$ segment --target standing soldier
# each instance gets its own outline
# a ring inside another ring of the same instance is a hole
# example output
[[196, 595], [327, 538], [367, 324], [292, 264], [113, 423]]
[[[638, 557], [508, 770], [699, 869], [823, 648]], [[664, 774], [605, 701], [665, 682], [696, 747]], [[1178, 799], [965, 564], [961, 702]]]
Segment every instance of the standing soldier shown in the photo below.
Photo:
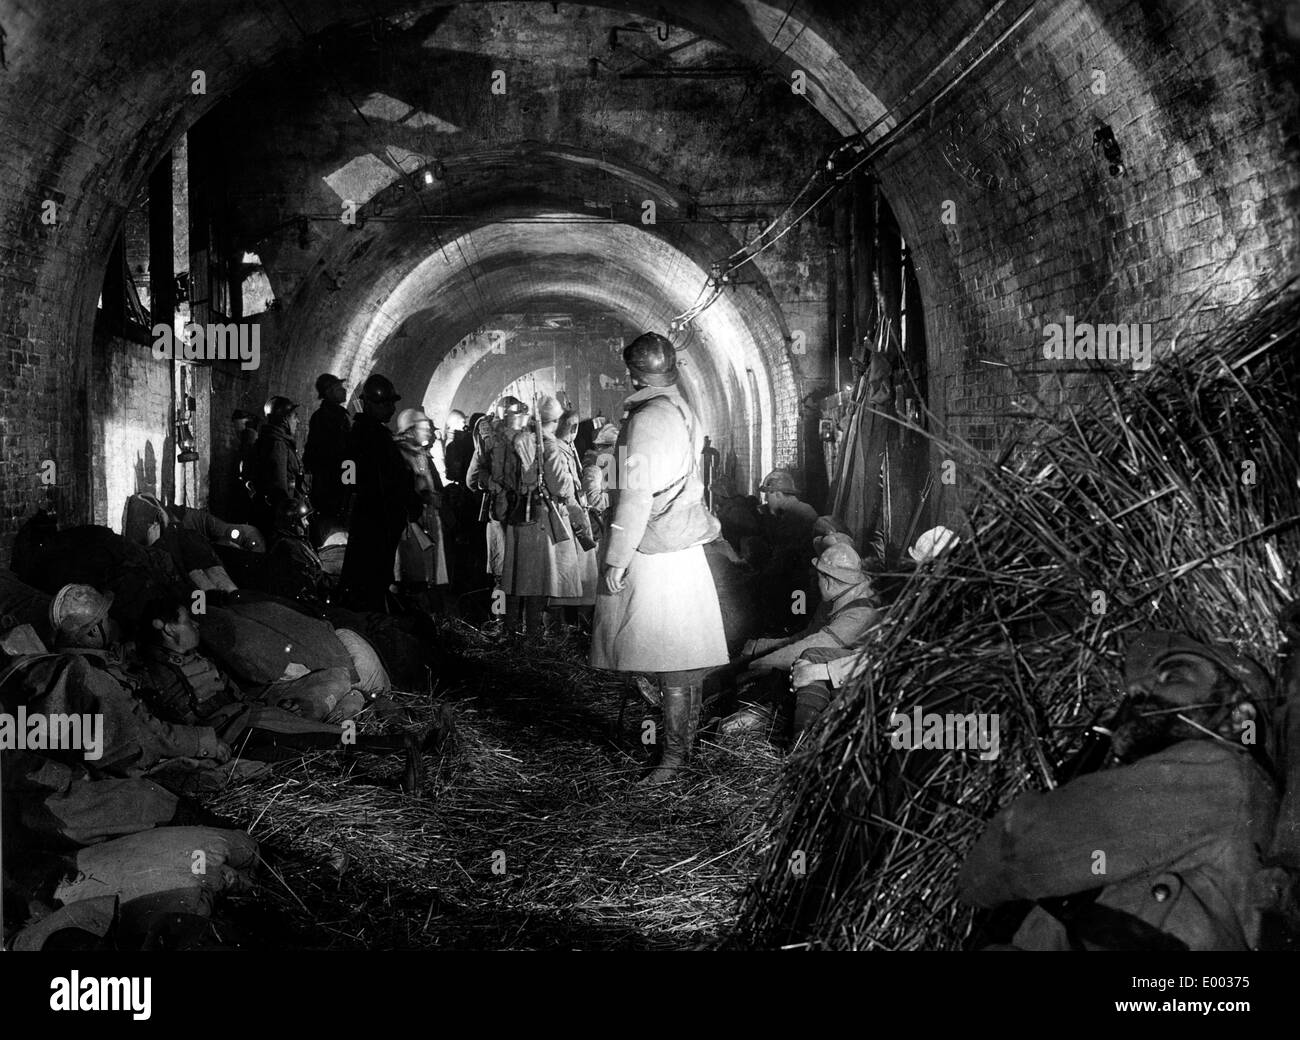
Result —
[[259, 432], [256, 444], [253, 482], [257, 493], [257, 524], [266, 533], [274, 530], [275, 511], [280, 502], [290, 498], [302, 497], [304, 492], [304, 476], [295, 438], [299, 423], [297, 412], [298, 405], [285, 396], [273, 396], [265, 403], [264, 410], [266, 421]]
[[486, 523], [487, 572], [493, 574], [495, 586], [501, 587], [505, 556], [505, 522], [509, 514], [517, 481], [517, 457], [512, 450], [513, 435], [522, 429], [527, 419], [528, 408], [514, 396], [505, 396], [497, 404], [496, 417], [484, 416], [474, 428], [475, 451], [466, 478], [467, 487], [484, 495], [481, 517]]
[[585, 488], [583, 470], [574, 441], [579, 428], [577, 412], [567, 411], [561, 416], [553, 438], [546, 441], [546, 479], [552, 497], [566, 515], [573, 535], [571, 541], [555, 548], [565, 547], [565, 555], [569, 555], [567, 545], [572, 545], [572, 563], [565, 563], [576, 572], [582, 591], [576, 595], [552, 593], [551, 606], [559, 608], [558, 621], [563, 624], [563, 607], [577, 607], [589, 630], [599, 576], [597, 546], [598, 538], [591, 519], [590, 502]]
[[450, 580], [445, 555], [445, 543], [440, 516], [442, 485], [429, 451], [433, 438], [433, 423], [421, 409], [405, 409], [398, 415], [396, 443], [412, 473], [421, 505], [420, 518], [408, 524], [401, 537], [398, 552], [398, 576], [403, 585], [413, 592], [421, 607], [429, 613], [439, 612], [443, 606], [442, 595]]
[[320, 543], [322, 529], [332, 523], [346, 523], [349, 486], [342, 483], [342, 466], [348, 455], [348, 443], [351, 421], [344, 404], [346, 397], [346, 385], [338, 376], [327, 373], [317, 377], [315, 388], [321, 403], [311, 418], [302, 462], [311, 479], [312, 504], [315, 511], [315, 525]]
[[659, 766], [643, 781], [654, 784], [673, 780], [688, 761], [700, 714], [703, 674], [728, 662], [727, 646], [717, 594], [702, 546], [719, 535], [719, 522], [703, 505], [698, 466], [702, 448], [694, 416], [677, 386], [678, 374], [674, 346], [663, 336], [647, 332], [630, 343], [622, 353], [635, 392], [625, 400], [625, 415], [618, 441], [618, 470], [612, 491], [613, 513], [595, 614], [591, 659], [592, 667], [622, 671], [655, 673], [662, 690], [663, 736]]
[[393, 580], [396, 549], [406, 523], [420, 513], [412, 475], [386, 424], [394, 415], [396, 402], [401, 399], [389, 379], [375, 372], [366, 379], [361, 393], [362, 409], [353, 422], [350, 434], [348, 459], [355, 467], [355, 481], [349, 526], [349, 535], [341, 578], [344, 596], [355, 610], [386, 612], [386, 593]]
[[705, 491], [705, 503], [712, 510], [713, 504], [713, 496], [712, 487], [719, 474], [720, 453], [712, 444], [710, 437], [706, 435], [703, 439], [703, 447], [701, 455], [701, 467], [702, 481]]
[[571, 467], [565, 451], [572, 450], [558, 441], [555, 433], [564, 410], [555, 397], [543, 396], [538, 401], [537, 426], [516, 433], [513, 445], [520, 461], [519, 472], [520, 499], [514, 514], [515, 522], [508, 526], [505, 578], [507, 592], [523, 599], [526, 630], [535, 635], [542, 633], [542, 603], [547, 602], [549, 626], [554, 634], [564, 634], [563, 606], [582, 604], [584, 590], [581, 554], [585, 554], [574, 533], [574, 520], [581, 511], [579, 531], [588, 536], [589, 528], [584, 511], [578, 508], [578, 472], [575, 459]]
[[[525, 423], [526, 407], [524, 412], [508, 415], [508, 438], [499, 442], [493, 457], [493, 480], [506, 488], [510, 504], [504, 523], [504, 553], [501, 586], [506, 595], [506, 629], [540, 635], [542, 631], [542, 610], [549, 592], [548, 572], [550, 565], [548, 558], [550, 521], [547, 508], [539, 494], [542, 460], [537, 449], [538, 429]], [[542, 438], [548, 425], [552, 433], [562, 410], [555, 398], [543, 397], [538, 406]], [[500, 466], [496, 463], [499, 454], [503, 456]]]

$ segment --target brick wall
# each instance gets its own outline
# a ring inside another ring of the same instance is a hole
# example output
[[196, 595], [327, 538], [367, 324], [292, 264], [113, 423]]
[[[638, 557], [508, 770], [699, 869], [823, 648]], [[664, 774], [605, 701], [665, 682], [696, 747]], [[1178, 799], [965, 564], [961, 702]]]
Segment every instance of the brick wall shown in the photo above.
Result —
[[[1086, 377], [1035, 365], [1043, 324], [1068, 314], [1152, 321], [1158, 349], [1228, 319], [1241, 292], [1265, 287], [1296, 268], [1300, 202], [1295, 41], [1282, 6], [1234, 0], [1065, 0], [1038, 7], [1028, 25], [878, 163], [883, 186], [912, 247], [927, 317], [933, 406], [990, 446], [1009, 420], [1013, 385], [1056, 400]], [[5, 367], [0, 414], [0, 541], [52, 494], [66, 523], [96, 515], [89, 460], [100, 389], [92, 373], [92, 326], [109, 247], [147, 171], [185, 129], [273, 59], [299, 47], [295, 26], [251, 0], [200, 0], [179, 6], [156, 0], [107, 0], [95, 5], [10, 5], [1, 13], [6, 61], [0, 84], [0, 345]], [[484, 141], [500, 146], [565, 125], [569, 145], [639, 166], [697, 196], [726, 198], [742, 177], [796, 185], [835, 133], [873, 118], [869, 94], [908, 113], [951, 68], [913, 98], [906, 95], [989, 8], [982, 0], [897, 0], [867, 5], [820, 5], [810, 33], [771, 50], [750, 9], [779, 22], [787, 5], [667, 2], [655, 11], [729, 41], [744, 55], [770, 59], [772, 104], [792, 64], [802, 62], [821, 79], [818, 90], [790, 110], [745, 104], [735, 127], [719, 125], [735, 110], [724, 104], [711, 125], [699, 100], [661, 133], [645, 104], [601, 109], [616, 96], [593, 93], [567, 113], [543, 87], [559, 80], [536, 56], [539, 106], [526, 113], [511, 100], [475, 106], [450, 83], [415, 100], [462, 118], [479, 110]], [[786, 328], [813, 320], [821, 291], [813, 248], [760, 260]], [[397, 10], [399, 3], [324, 0], [298, 12], [308, 32]], [[1112, 179], [1092, 149], [1093, 132], [1111, 126], [1125, 157], [1126, 176]], [[303, 276], [316, 279], [320, 244], [309, 234]], [[372, 89], [395, 88], [401, 75], [366, 58], [382, 74]], [[783, 404], [772, 447], [788, 443], [789, 412]], [[53, 491], [37, 480], [45, 458], [58, 466]], [[207, 73], [207, 95], [188, 90], [195, 68]], [[724, 151], [732, 141], [754, 161], [738, 166]], [[55, 226], [40, 221], [47, 198], [60, 207]], [[254, 137], [262, 114], [255, 106], [241, 130]], [[308, 154], [299, 163], [310, 184], [319, 164]], [[811, 265], [799, 297], [786, 290], [801, 280], [801, 258]], [[1106, 92], [1093, 93], [1094, 67], [1107, 73]], [[956, 203], [956, 224], [940, 220], [945, 200]], [[274, 196], [271, 217], [299, 202]], [[243, 139], [236, 137], [227, 160], [241, 164]], [[342, 122], [325, 119], [314, 130], [327, 135]], [[280, 259], [299, 247], [286, 235]], [[415, 68], [438, 65], [424, 52]], [[258, 218], [249, 234], [275, 225]], [[289, 136], [286, 154], [305, 139]]]
[[164, 461], [171, 457], [171, 364], [153, 358], [149, 346], [115, 337], [97, 336], [94, 345], [91, 405], [94, 417], [92, 432], [94, 523], [107, 525], [120, 533], [126, 497], [144, 491], [170, 500], [175, 488], [175, 477]]

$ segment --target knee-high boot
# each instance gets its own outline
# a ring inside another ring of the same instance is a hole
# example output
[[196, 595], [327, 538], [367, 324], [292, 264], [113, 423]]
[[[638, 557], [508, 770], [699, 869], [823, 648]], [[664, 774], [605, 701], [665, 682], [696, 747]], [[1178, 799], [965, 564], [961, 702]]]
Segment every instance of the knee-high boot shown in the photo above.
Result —
[[658, 766], [640, 782], [646, 785], [657, 785], [675, 780], [688, 763], [698, 723], [702, 699], [702, 687], [698, 684], [690, 686], [664, 686], [662, 708], [663, 712], [661, 754]]

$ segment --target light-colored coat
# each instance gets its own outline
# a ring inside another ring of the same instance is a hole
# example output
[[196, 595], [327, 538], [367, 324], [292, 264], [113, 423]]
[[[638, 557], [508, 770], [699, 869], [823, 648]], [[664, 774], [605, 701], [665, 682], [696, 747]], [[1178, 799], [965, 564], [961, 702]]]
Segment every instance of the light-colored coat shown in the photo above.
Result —
[[[601, 588], [597, 596], [591, 655], [592, 667], [621, 671], [670, 672], [722, 666], [729, 660], [717, 594], [702, 543], [667, 552], [646, 552], [641, 549], [679, 526], [677, 518], [694, 516], [704, 491], [696, 473], [702, 443], [689, 407], [675, 387], [645, 387], [627, 398], [625, 418], [619, 437], [620, 459], [637, 460], [638, 476], [620, 472], [611, 495], [613, 507], [609, 538], [604, 548], [606, 566], [626, 567], [626, 588], [613, 596]], [[666, 508], [657, 492], [672, 486], [681, 489]]]
[[535, 432], [524, 430], [514, 435], [513, 448], [520, 462], [520, 493], [527, 493], [544, 480], [547, 491], [559, 507], [560, 524], [567, 538], [558, 542], [551, 541], [546, 505], [539, 496], [534, 499], [531, 524], [507, 524], [505, 566], [502, 581], [507, 594], [530, 596], [539, 595], [550, 596], [556, 605], [589, 603], [594, 601], [585, 598], [584, 577], [594, 594], [595, 553], [584, 553], [574, 536], [566, 505], [577, 502], [578, 489], [569, 459], [572, 451], [550, 434], [543, 434], [543, 456], [539, 474]]

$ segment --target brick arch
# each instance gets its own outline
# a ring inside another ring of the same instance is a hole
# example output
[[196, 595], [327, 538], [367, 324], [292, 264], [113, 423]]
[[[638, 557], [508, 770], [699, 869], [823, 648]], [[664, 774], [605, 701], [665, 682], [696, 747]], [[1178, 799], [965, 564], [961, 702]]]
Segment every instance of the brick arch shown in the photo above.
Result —
[[[1282, 17], [1247, 0], [1196, 0], [1178, 5], [1069, 1], [1041, 6], [1016, 41], [980, 68], [878, 166], [883, 185], [910, 237], [926, 302], [933, 375], [945, 399], [957, 408], [1006, 395], [977, 355], [992, 352], [1019, 364], [1035, 353], [1034, 325], [1065, 309], [1151, 310], [1156, 324], [1189, 307], [1200, 322], [1221, 322], [1240, 294], [1294, 269], [1299, 255], [1294, 54]], [[45, 496], [33, 475], [47, 457], [58, 463], [62, 514], [69, 519], [89, 516], [91, 476], [87, 469], [91, 329], [110, 245], [141, 179], [179, 135], [252, 72], [302, 43], [290, 21], [254, 0], [199, 0], [179, 6], [161, 0], [110, 1], [93, 5], [25, 5], [5, 15], [6, 69], [0, 80], [0, 121], [7, 153], [18, 158], [0, 188], [0, 204], [12, 217], [0, 234], [0, 332], [8, 349], [8, 394], [18, 403], [5, 420], [6, 460], [0, 483], [9, 512], [0, 521], [4, 535]], [[841, 131], [867, 126], [886, 105], [905, 111], [927, 93], [910, 93], [989, 8], [982, 0], [915, 0], [816, 6], [761, 0], [619, 2], [607, 6], [689, 26], [786, 76], [796, 65], [812, 73], [809, 100], [828, 124]], [[385, 14], [433, 10], [441, 5], [367, 0], [324, 0], [296, 7], [308, 35]], [[997, 93], [1007, 83], [1033, 85], [1048, 101], [1032, 142], [1007, 150], [997, 144], [1017, 120]], [[1102, 121], [1114, 128], [1128, 158], [1126, 178], [1111, 181], [1087, 146], [1092, 128]], [[986, 191], [944, 160], [954, 140], [976, 167], [1007, 166], [1003, 186]], [[47, 198], [60, 206], [60, 224], [50, 229], [38, 219]], [[1108, 93], [1091, 92], [1092, 68], [1111, 73]], [[958, 225], [941, 223], [940, 204], [957, 202]], [[207, 72], [208, 94], [189, 92], [195, 69]]]
[[[629, 225], [594, 222], [568, 225], [562, 236], [547, 224], [529, 225], [527, 235], [517, 225], [487, 224], [448, 244], [449, 265], [441, 249], [424, 258], [384, 292], [384, 306], [368, 314], [352, 313], [348, 330], [341, 338], [317, 341], [336, 344], [331, 353], [295, 354], [304, 373], [317, 369], [338, 371], [355, 387], [373, 370], [381, 370], [408, 387], [425, 389], [433, 382], [448, 352], [482, 321], [483, 313], [471, 308], [479, 293], [498, 310], [518, 310], [537, 300], [562, 300], [619, 313], [630, 328], [667, 331], [670, 318], [693, 304], [707, 276], [695, 263], [663, 240]], [[745, 438], [736, 437], [737, 456], [752, 483], [776, 456], [777, 390], [792, 379], [787, 360], [783, 371], [772, 364], [772, 357], [784, 358], [776, 312], [763, 313], [756, 303], [727, 293], [697, 319], [693, 338], [675, 337], [685, 345], [687, 384], [695, 389], [705, 423], [714, 430], [743, 430], [758, 424], [764, 431], [751, 460]], [[427, 340], [402, 340], [392, 335], [416, 312], [436, 314], [437, 336]], [[743, 376], [749, 369], [762, 374], [754, 393]], [[458, 259], [474, 256], [473, 264]]]

